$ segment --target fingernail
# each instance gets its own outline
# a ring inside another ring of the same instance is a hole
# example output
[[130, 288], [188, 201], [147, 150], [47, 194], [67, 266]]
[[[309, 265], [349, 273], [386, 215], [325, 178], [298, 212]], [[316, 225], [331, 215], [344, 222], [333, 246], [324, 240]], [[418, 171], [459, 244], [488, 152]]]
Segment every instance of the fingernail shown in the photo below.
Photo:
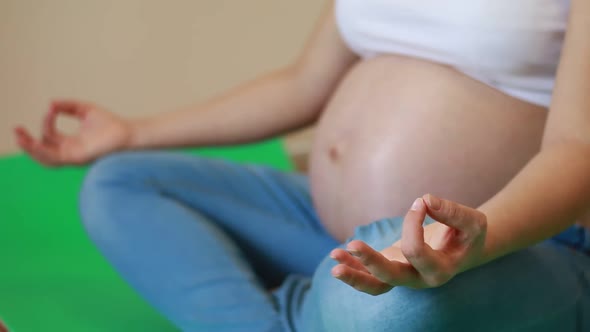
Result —
[[360, 251], [352, 249], [347, 249], [347, 252], [353, 256], [358, 257], [362, 256], [361, 255]]
[[423, 202], [422, 198], [417, 198], [414, 202], [411, 207], [411, 211], [412, 210], [416, 211], [423, 207]]
[[441, 205], [441, 203], [440, 199], [430, 194], [428, 194], [426, 198], [427, 203], [429, 208], [433, 210], [437, 210], [440, 209]]

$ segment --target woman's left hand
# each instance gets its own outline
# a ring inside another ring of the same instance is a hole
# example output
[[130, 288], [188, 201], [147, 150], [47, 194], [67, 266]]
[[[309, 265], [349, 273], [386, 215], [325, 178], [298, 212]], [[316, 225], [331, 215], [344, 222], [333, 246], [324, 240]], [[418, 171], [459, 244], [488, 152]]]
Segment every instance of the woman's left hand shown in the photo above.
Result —
[[[415, 288], [426, 288], [437, 287], [445, 283], [459, 273], [482, 263], [486, 236], [487, 222], [486, 216], [480, 211], [446, 200], [440, 199], [430, 194], [417, 199], [404, 218], [401, 239], [379, 253], [363, 242], [356, 240], [349, 242], [346, 249], [334, 249], [330, 256], [339, 262], [332, 270], [332, 275], [358, 290], [373, 295], [377, 295], [387, 292], [396, 286], [405, 286]], [[422, 227], [426, 214], [438, 222]]]

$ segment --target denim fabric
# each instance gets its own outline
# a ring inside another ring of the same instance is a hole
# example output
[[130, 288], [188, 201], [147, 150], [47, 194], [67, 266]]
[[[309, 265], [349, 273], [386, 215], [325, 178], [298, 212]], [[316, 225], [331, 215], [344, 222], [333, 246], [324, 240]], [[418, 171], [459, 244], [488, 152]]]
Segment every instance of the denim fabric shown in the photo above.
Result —
[[[379, 296], [371, 296], [357, 291], [335, 279], [327, 277], [330, 270], [336, 263], [326, 258], [318, 267], [297, 317], [300, 331], [521, 331], [541, 332], [546, 331], [590, 331], [590, 257], [580, 252], [551, 241], [547, 241], [520, 251], [459, 275], [441, 287], [423, 290], [417, 290], [399, 287]], [[363, 240], [377, 249], [382, 249], [399, 239], [401, 235], [402, 218], [384, 219], [358, 229], [353, 238]]]
[[586, 228], [579, 225], [574, 225], [567, 229], [563, 232], [557, 235], [552, 238], [553, 241], [570, 247], [576, 250], [582, 251], [590, 255], [590, 229]]
[[[81, 194], [81, 212], [87, 232], [103, 254], [128, 283], [165, 316], [183, 331], [537, 331], [590, 331], [590, 258], [553, 239], [462, 274], [441, 287], [427, 290], [416, 290], [400, 287], [376, 297], [360, 293], [330, 276], [330, 269], [335, 263], [325, 255], [340, 244], [323, 229], [312, 206], [306, 177], [259, 166], [246, 166], [174, 153], [137, 152], [112, 155], [97, 162], [87, 176]], [[352, 238], [366, 241], [378, 250], [398, 240], [401, 230], [401, 217], [377, 221], [358, 228]], [[267, 290], [280, 285], [273, 293]]]

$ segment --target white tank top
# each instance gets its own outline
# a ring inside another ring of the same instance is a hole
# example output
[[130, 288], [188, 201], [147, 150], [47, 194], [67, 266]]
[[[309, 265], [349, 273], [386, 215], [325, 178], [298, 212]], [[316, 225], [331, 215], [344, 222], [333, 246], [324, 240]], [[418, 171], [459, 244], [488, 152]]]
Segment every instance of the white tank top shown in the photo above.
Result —
[[565, 32], [570, 5], [570, 0], [336, 0], [336, 20], [343, 39], [352, 50], [363, 58], [368, 58], [383, 54], [397, 54], [420, 58], [450, 66], [511, 96], [543, 106], [549, 106]]

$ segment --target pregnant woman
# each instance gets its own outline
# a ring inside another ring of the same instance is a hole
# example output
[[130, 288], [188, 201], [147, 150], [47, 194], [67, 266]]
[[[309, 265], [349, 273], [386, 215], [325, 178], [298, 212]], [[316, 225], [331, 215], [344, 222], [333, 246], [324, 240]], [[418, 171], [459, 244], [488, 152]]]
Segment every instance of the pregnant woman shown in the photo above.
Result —
[[[423, 1], [339, 0], [329, 6], [300, 56], [291, 64], [197, 106], [141, 119], [125, 119], [88, 102], [58, 100], [51, 104], [40, 140], [21, 128], [15, 130], [19, 145], [39, 162], [49, 165], [82, 164], [98, 159], [87, 176], [81, 194], [81, 211], [87, 232], [114, 267], [146, 299], [180, 328], [187, 331], [576, 331], [590, 330], [590, 233], [583, 225], [590, 201], [590, 2], [583, 0], [523, 0]], [[244, 143], [271, 137], [311, 124], [318, 120], [308, 176], [172, 153], [145, 151], [160, 148]], [[78, 118], [82, 126], [77, 136], [64, 136], [55, 129], [56, 117], [63, 114]]]

